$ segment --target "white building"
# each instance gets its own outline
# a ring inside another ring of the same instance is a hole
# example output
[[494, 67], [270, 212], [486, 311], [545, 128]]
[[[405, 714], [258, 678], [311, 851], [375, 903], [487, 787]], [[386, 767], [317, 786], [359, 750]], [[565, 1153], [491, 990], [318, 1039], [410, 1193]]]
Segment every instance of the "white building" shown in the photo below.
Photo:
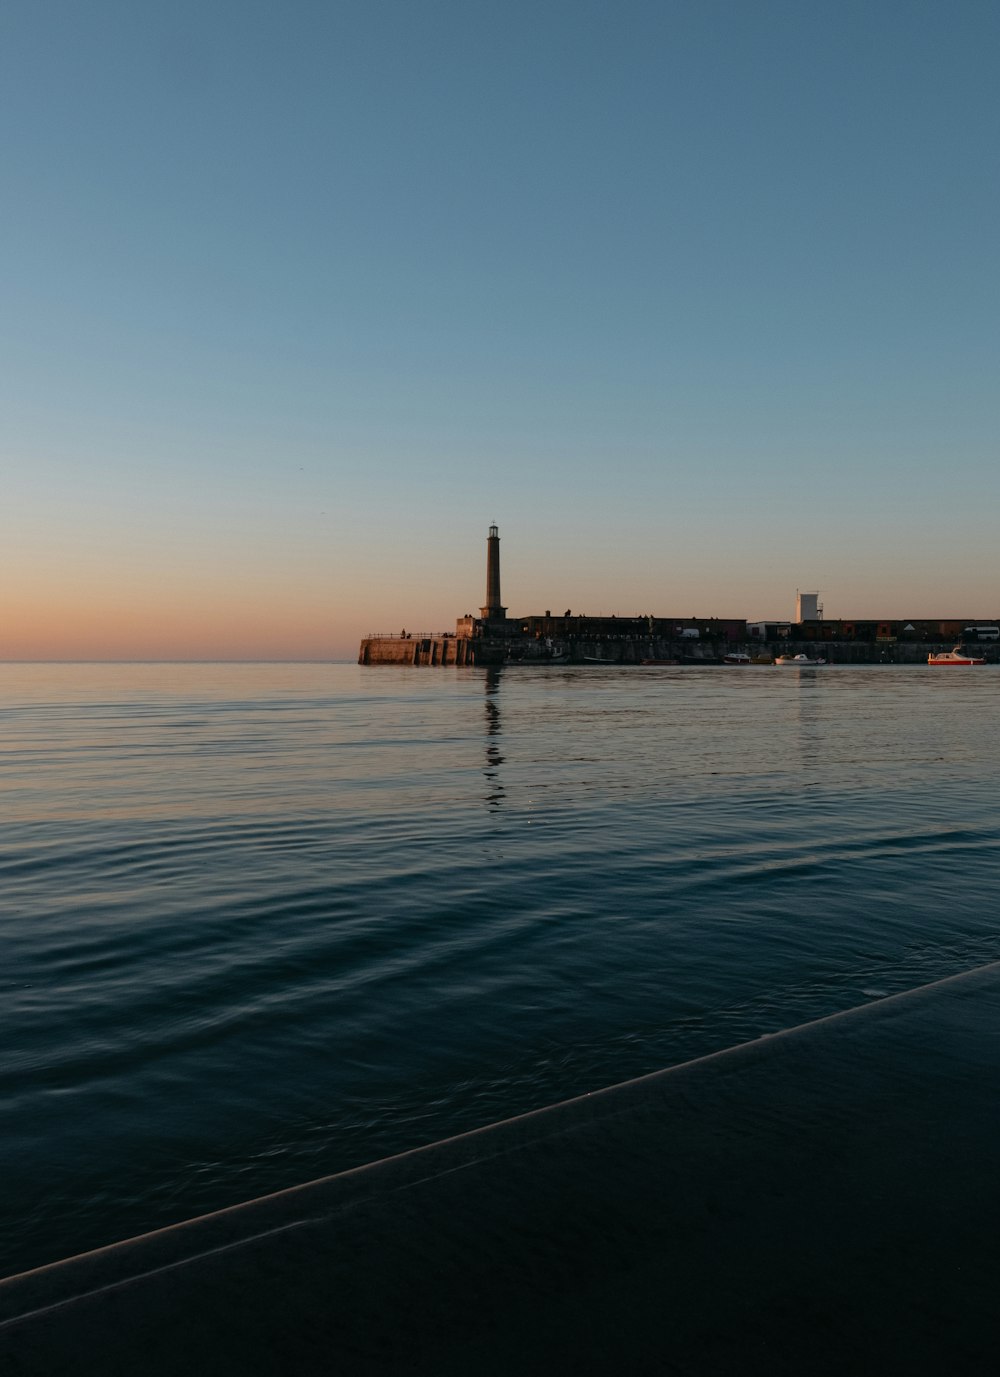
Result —
[[797, 590], [796, 611], [795, 622], [800, 623], [807, 621], [822, 620], [823, 610], [819, 602], [819, 592], [802, 592]]

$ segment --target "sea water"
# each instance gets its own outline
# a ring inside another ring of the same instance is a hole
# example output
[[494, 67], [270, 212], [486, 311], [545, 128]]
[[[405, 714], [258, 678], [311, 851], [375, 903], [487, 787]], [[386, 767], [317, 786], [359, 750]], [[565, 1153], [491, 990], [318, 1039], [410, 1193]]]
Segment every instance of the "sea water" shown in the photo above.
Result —
[[321, 665], [0, 665], [0, 922], [3, 1038], [0, 1059], [0, 1275], [27, 1268], [757, 1037], [1000, 957], [997, 669], [550, 666], [441, 670]]

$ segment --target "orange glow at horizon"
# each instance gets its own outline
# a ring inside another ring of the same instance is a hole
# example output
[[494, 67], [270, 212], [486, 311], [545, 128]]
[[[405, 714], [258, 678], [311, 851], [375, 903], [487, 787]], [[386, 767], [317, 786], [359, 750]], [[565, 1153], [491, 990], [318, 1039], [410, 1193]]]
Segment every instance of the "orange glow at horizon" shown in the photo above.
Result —
[[328, 607], [315, 597], [309, 603], [288, 595], [265, 594], [251, 587], [241, 591], [230, 589], [210, 595], [142, 588], [106, 590], [63, 590], [57, 598], [48, 590], [34, 590], [27, 596], [13, 597], [9, 589], [0, 603], [0, 660], [181, 659], [332, 659], [356, 650], [356, 637], [333, 634]]

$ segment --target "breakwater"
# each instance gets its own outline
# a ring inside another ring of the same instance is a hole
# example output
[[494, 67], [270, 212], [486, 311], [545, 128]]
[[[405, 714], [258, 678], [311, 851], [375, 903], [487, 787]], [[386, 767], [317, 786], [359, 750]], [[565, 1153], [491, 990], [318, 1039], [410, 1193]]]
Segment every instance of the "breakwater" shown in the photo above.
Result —
[[[518, 664], [543, 666], [555, 663], [641, 665], [649, 659], [695, 665], [723, 665], [725, 656], [737, 653], [748, 655], [756, 664], [767, 664], [780, 655], [804, 654], [841, 665], [926, 665], [928, 655], [950, 649], [953, 641], [880, 641], [783, 639], [764, 642], [754, 639], [737, 640], [727, 637], [692, 638], [656, 635], [562, 635], [533, 637], [509, 635], [462, 637], [447, 633], [419, 633], [396, 636], [370, 636], [362, 640], [357, 663], [365, 666], [398, 665], [431, 667]], [[1000, 662], [1000, 651], [994, 643], [977, 646], [974, 652], [994, 664]]]
[[399, 636], [375, 635], [362, 640], [358, 660], [360, 665], [410, 665], [434, 667], [438, 666], [491, 665], [503, 663], [506, 657], [506, 643], [485, 638], [472, 638], [458, 637], [449, 633], [403, 633]]
[[640, 664], [650, 660], [708, 665], [724, 663], [726, 655], [738, 654], [764, 664], [780, 655], [806, 654], [830, 663], [850, 665], [926, 663], [929, 654], [950, 650], [960, 640], [984, 652], [988, 661], [995, 664], [1000, 654], [1000, 625], [993, 618], [882, 620], [823, 620], [814, 595], [802, 595], [795, 621], [748, 621], [743, 618], [664, 617], [648, 613], [629, 615], [589, 615], [569, 609], [510, 618], [500, 596], [499, 530], [495, 524], [488, 529], [486, 599], [477, 616], [470, 611], [456, 619], [455, 632], [376, 634], [362, 639], [358, 659], [359, 665], [441, 666], [570, 663]]

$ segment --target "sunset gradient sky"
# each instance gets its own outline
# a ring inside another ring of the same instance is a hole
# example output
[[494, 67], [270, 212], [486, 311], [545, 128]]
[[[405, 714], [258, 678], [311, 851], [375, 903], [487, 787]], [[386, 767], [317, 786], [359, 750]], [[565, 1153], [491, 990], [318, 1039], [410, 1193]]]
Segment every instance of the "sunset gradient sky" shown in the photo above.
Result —
[[998, 616], [1000, 6], [993, 1], [615, 0], [206, 0], [8, 0], [0, 10], [0, 249], [0, 658], [324, 658], [352, 656], [366, 630], [444, 629], [483, 600], [486, 527], [501, 526], [504, 599], [512, 610], [788, 617], [797, 587], [821, 589], [828, 616]]

